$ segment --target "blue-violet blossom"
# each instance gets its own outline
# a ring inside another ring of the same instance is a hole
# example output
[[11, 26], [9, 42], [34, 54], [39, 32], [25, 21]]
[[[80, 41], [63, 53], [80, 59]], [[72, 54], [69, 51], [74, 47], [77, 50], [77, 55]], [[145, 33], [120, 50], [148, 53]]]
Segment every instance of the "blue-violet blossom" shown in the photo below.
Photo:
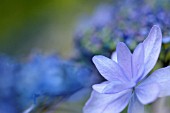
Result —
[[121, 42], [117, 44], [116, 50], [117, 56], [117, 61], [114, 61], [115, 57], [112, 59], [99, 55], [93, 57], [93, 61], [95, 65], [100, 73], [107, 81], [100, 84], [93, 85], [93, 91], [90, 98], [83, 109], [84, 113], [119, 113], [129, 104], [128, 109], [128, 113], [144, 113], [144, 105], [151, 103], [159, 97], [167, 96], [170, 95], [169, 84], [170, 86], [170, 66], [163, 68], [157, 70], [147, 77], [148, 74], [156, 64], [161, 48], [162, 36], [160, 28], [158, 26], [154, 26], [151, 30], [148, 37], [144, 41], [138, 45], [132, 54], [125, 44]]

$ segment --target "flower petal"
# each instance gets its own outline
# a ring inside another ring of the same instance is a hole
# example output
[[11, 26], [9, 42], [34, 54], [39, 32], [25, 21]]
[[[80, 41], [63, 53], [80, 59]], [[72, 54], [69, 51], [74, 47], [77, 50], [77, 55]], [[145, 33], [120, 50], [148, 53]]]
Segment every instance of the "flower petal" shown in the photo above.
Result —
[[124, 42], [119, 42], [117, 45], [116, 49], [117, 55], [118, 64], [119, 64], [122, 69], [123, 69], [124, 73], [126, 73], [127, 76], [130, 80], [132, 77], [132, 69], [131, 65], [132, 55], [130, 51], [126, 45], [127, 44], [122, 43]]
[[130, 101], [128, 109], [128, 113], [144, 113], [144, 105], [141, 103], [140, 102], [136, 96], [134, 93]]
[[119, 98], [115, 100], [111, 103], [109, 103], [111, 104], [107, 106], [107, 109], [106, 107], [103, 113], [112, 113], [115, 112], [113, 113], [117, 112], [115, 113], [119, 112], [118, 113], [122, 111], [124, 110], [122, 109], [126, 109], [125, 108], [128, 104], [130, 100], [132, 92], [131, 94], [131, 91], [123, 95]]
[[108, 94], [112, 94], [117, 93], [121, 91], [129, 89], [135, 86], [136, 84], [137, 83], [130, 82], [126, 82], [122, 83], [124, 82], [118, 82], [114, 81], [112, 82], [111, 82], [107, 85], [106, 86], [103, 90], [103, 93]]
[[118, 62], [117, 59], [117, 53], [115, 52], [113, 52], [111, 56], [111, 59], [116, 62]]
[[120, 92], [124, 90], [130, 89], [131, 88], [135, 86], [136, 84], [137, 83], [127, 82], [123, 82], [116, 80], [111, 82], [107, 81], [100, 84], [97, 84], [93, 85], [93, 89], [99, 93], [110, 94], [112, 94]]
[[95, 91], [99, 93], [103, 93], [106, 86], [108, 86], [110, 82], [108, 81], [98, 84], [96, 84], [92, 86]]
[[144, 82], [149, 84], [150, 83], [157, 82], [155, 83], [159, 84], [160, 90], [159, 97], [168, 96], [170, 96], [170, 87], [169, 89], [170, 83], [170, 66], [163, 68], [157, 70], [150, 75]]
[[160, 28], [157, 26], [153, 26], [147, 38], [145, 39], [143, 43], [144, 44], [144, 48], [145, 56], [144, 54], [145, 58], [144, 61], [145, 65], [145, 69], [144, 76], [148, 74], [152, 69], [155, 65], [157, 61], [161, 48], [162, 38], [162, 34]]
[[115, 112], [113, 113], [118, 113], [122, 111], [127, 105], [131, 96], [131, 92], [133, 91], [130, 90], [126, 90], [119, 93], [113, 94], [103, 94], [93, 91], [91, 96], [87, 103], [86, 104], [83, 110], [83, 113], [111, 113]]
[[102, 76], [109, 81], [115, 80], [126, 81], [126, 80], [125, 76], [120, 67], [117, 63], [110, 59], [101, 55], [97, 55], [99, 56], [94, 56], [93, 59], [92, 59], [96, 67]]
[[159, 94], [160, 90], [159, 89], [159, 85], [155, 83], [151, 83], [147, 84], [145, 83], [141, 83], [135, 90], [135, 92], [140, 102], [145, 105], [146, 104], [152, 103], [152, 102], [156, 100]]
[[137, 80], [138, 79], [142, 77], [144, 69], [144, 48], [142, 43], [140, 43], [136, 48], [133, 53], [132, 58], [132, 63], [133, 75], [133, 79]]

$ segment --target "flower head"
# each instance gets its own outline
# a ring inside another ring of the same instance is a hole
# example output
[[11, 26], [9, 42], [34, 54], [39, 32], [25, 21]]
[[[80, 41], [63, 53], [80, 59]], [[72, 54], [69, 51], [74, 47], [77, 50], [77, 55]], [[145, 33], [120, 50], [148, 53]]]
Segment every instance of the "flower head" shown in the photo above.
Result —
[[170, 76], [167, 75], [170, 73], [170, 67], [162, 68], [154, 72], [148, 77], [148, 74], [156, 64], [161, 49], [162, 37], [161, 31], [158, 26], [154, 26], [151, 30], [148, 37], [141, 43], [137, 46], [132, 54], [131, 52], [125, 44], [121, 42], [117, 44], [116, 50], [117, 56], [117, 61], [114, 61], [114, 59], [110, 59], [106, 57], [99, 55], [93, 57], [93, 61], [95, 65], [100, 73], [107, 81], [100, 84], [97, 84], [93, 86], [94, 91], [93, 91], [91, 96], [84, 108], [84, 113], [118, 113], [122, 111], [129, 103], [128, 113], [144, 113], [144, 105], [151, 103], [159, 97], [167, 96], [170, 95], [170, 90], [167, 89], [168, 85], [170, 85]]
[[15, 86], [15, 77], [19, 66], [17, 62], [14, 61], [11, 57], [4, 55], [1, 54], [0, 57], [0, 93], [1, 91], [0, 96], [0, 113], [18, 113], [18, 112], [20, 108], [21, 107], [17, 105], [17, 101], [16, 96], [17, 98], [17, 93], [14, 86]]
[[21, 96], [18, 98], [22, 101], [20, 102], [23, 107], [24, 108], [29, 107], [33, 102], [34, 99], [35, 101], [39, 97], [38, 101], [36, 101], [36, 104], [38, 104], [45, 100], [46, 97], [56, 97], [54, 98], [60, 97], [65, 98], [79, 91], [84, 88], [91, 86], [90, 82], [92, 73], [90, 69], [85, 65], [76, 63], [76, 62], [61, 59], [55, 55], [45, 56], [35, 54], [37, 55], [33, 55], [29, 61], [25, 63], [23, 63], [20, 71], [18, 74], [17, 79], [17, 83], [16, 87], [17, 91]]
[[[151, 27], [156, 24], [159, 25], [162, 30], [163, 36], [163, 44], [169, 41], [170, 35], [169, 30], [170, 32], [170, 15], [169, 10], [168, 10], [159, 3], [159, 5], [151, 4], [143, 0], [139, 1], [132, 0], [128, 0], [124, 2], [120, 1], [114, 3], [114, 8], [113, 5], [106, 5], [98, 7], [91, 17], [87, 17], [86, 21], [81, 22], [80, 25], [84, 27], [80, 27], [76, 28], [79, 29], [75, 33], [75, 46], [78, 51], [77, 51], [79, 54], [81, 59], [86, 59], [84, 60], [90, 61], [93, 56], [97, 54], [101, 54], [108, 57], [111, 55], [112, 51], [115, 51], [116, 45], [119, 41], [122, 41], [127, 44], [130, 49], [131, 50], [135, 50], [134, 49], [138, 43], [144, 40], [144, 35], [145, 37], [148, 33]], [[161, 63], [165, 66], [169, 65], [170, 59], [169, 54], [165, 51], [169, 51], [170, 45], [166, 44], [166, 45], [165, 49], [163, 45], [161, 53], [163, 57], [162, 59], [161, 57]], [[152, 7], [155, 6], [157, 7]]]

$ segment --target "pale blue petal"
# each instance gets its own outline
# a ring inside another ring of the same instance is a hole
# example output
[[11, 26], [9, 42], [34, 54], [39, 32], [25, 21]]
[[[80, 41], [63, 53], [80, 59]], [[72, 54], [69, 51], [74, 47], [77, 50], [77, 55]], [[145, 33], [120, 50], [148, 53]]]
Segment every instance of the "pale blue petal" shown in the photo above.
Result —
[[126, 74], [129, 79], [129, 81], [132, 77], [132, 69], [131, 65], [132, 55], [130, 51], [126, 45], [122, 42], [119, 42], [117, 45], [116, 49], [117, 55], [117, 57], [118, 63], [123, 70], [125, 74]]
[[99, 93], [103, 93], [105, 88], [107, 87], [105, 86], [108, 86], [110, 82], [108, 81], [98, 84], [96, 84], [92, 86], [95, 91]]
[[144, 113], [144, 106], [138, 99], [134, 93], [130, 101], [128, 108], [128, 113]]
[[116, 62], [118, 62], [117, 59], [117, 52], [113, 52], [111, 56], [111, 59]]
[[126, 93], [117, 99], [115, 100], [106, 107], [103, 113], [116, 113], [114, 112], [118, 113], [124, 110], [125, 108], [128, 104], [130, 100], [132, 94], [130, 90], [129, 92]]
[[104, 56], [100, 55], [96, 56], [94, 56], [93, 59], [92, 59], [96, 67], [102, 76], [109, 81], [118, 80], [122, 81], [126, 81], [125, 75], [124, 74], [120, 67], [117, 63], [110, 59]]
[[125, 90], [130, 89], [136, 85], [136, 83], [130, 82], [118, 82], [114, 81], [112, 82], [111, 82], [107, 85], [106, 86], [103, 90], [103, 93], [110, 94], [118, 93], [119, 92]]
[[159, 89], [159, 85], [155, 83], [151, 83], [147, 84], [145, 83], [141, 83], [136, 89], [135, 87], [135, 92], [137, 96], [137, 97], [141, 103], [145, 105], [146, 104], [152, 103], [154, 101], [158, 98], [160, 90]]
[[145, 71], [144, 76], [148, 74], [152, 69], [155, 65], [157, 61], [161, 48], [162, 38], [162, 34], [160, 28], [158, 26], [154, 26], [154, 28], [153, 26], [148, 36], [144, 41], [143, 43], [144, 45], [145, 59], [144, 58], [145, 67]]
[[83, 109], [83, 113], [118, 113], [122, 111], [127, 105], [129, 101], [130, 97], [132, 91], [130, 90], [126, 90], [119, 93], [113, 94], [103, 94], [93, 91], [90, 98]]
[[124, 90], [130, 89], [131, 88], [135, 86], [136, 84], [137, 83], [127, 82], [122, 82], [118, 80], [116, 80], [111, 82], [107, 81], [100, 84], [97, 84], [93, 85], [93, 89], [99, 93], [110, 94], [112, 94], [120, 92]]
[[132, 65], [133, 75], [133, 79], [136, 80], [141, 79], [142, 75], [143, 75], [144, 67], [144, 48], [142, 43], [140, 43], [136, 48], [133, 53], [132, 58]]
[[170, 96], [170, 66], [163, 68], [157, 70], [150, 75], [144, 82], [149, 84], [150, 83], [157, 82], [155, 83], [159, 84], [160, 90], [159, 97]]

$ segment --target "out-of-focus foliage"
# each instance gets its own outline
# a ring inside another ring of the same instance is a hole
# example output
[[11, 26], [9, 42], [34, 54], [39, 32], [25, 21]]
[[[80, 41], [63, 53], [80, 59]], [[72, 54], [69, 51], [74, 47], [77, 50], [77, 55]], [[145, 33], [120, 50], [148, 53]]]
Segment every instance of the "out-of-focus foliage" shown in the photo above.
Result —
[[102, 0], [95, 0], [91, 1], [87, 0], [74, 0], [70, 1], [66, 0], [35, 0], [37, 1], [31, 0], [27, 1], [23, 0], [10, 0], [6, 1], [1, 1], [0, 6], [0, 51], [14, 55], [23, 54], [21, 55], [27, 54], [31, 50], [35, 48], [39, 48], [44, 51], [48, 53], [53, 52], [60, 52], [63, 56], [67, 57], [71, 54], [72, 40], [72, 36], [74, 29], [74, 24], [79, 15], [83, 12], [90, 12], [96, 4], [98, 2], [102, 2]]

